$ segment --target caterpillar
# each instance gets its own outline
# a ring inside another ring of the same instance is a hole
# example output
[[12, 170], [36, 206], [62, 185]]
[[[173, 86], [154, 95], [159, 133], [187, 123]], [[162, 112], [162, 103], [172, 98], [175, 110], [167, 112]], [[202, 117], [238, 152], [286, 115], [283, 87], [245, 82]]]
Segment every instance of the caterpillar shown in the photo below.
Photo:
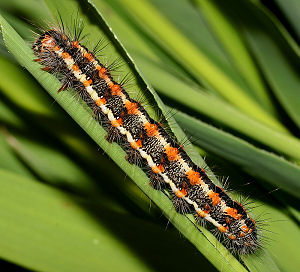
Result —
[[171, 136], [167, 132], [160, 123], [151, 118], [141, 103], [131, 98], [123, 85], [114, 80], [109, 69], [98, 60], [95, 54], [80, 43], [78, 35], [73, 39], [69, 38], [62, 29], [52, 28], [39, 35], [32, 47], [34, 53], [38, 58], [34, 60], [44, 66], [41, 69], [57, 76], [62, 84], [59, 92], [72, 87], [92, 110], [99, 122], [108, 132], [106, 139], [110, 142], [117, 141], [127, 153], [127, 160], [132, 163], [140, 162], [149, 178], [153, 188], [159, 190], [165, 189], [169, 191], [176, 211], [183, 214], [193, 214], [198, 222], [206, 221], [211, 223], [226, 240], [227, 247], [238, 254], [249, 254], [255, 252], [259, 246], [258, 234], [255, 220], [250, 217], [243, 206], [228, 195], [224, 189], [214, 184], [203, 169], [195, 164], [185, 151], [183, 147]]

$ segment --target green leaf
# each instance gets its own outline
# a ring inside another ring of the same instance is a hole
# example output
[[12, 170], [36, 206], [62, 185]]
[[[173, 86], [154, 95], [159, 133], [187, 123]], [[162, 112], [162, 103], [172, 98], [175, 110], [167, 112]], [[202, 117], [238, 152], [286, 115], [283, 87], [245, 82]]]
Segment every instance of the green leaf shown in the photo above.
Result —
[[13, 150], [36, 175], [51, 184], [58, 186], [69, 187], [75, 190], [93, 193], [91, 192], [97, 191], [95, 185], [89, 176], [65, 155], [52, 147], [43, 143], [39, 143], [36, 138], [33, 141], [24, 137], [10, 134], [11, 135], [7, 135], [7, 140]]
[[77, 202], [73, 196], [51, 188], [35, 181], [0, 169], [0, 192], [1, 218], [0, 227], [1, 241], [0, 250], [1, 258], [15, 262], [32, 269], [42, 271], [141, 271], [151, 271], [148, 267], [127, 247], [112, 234], [107, 225], [107, 221], [112, 216], [125, 220], [124, 216], [98, 206], [99, 212], [95, 215], [87, 213], [92, 211], [91, 207], [87, 210], [89, 203]]
[[300, 10], [299, 2], [296, 0], [274, 0], [281, 9], [281, 10], [285, 15], [289, 22], [292, 26], [298, 37], [298, 40], [300, 37], [300, 28], [299, 24]]
[[[35, 22], [41, 18], [45, 18], [49, 17], [49, 14], [43, 0], [28, 0], [24, 1], [20, 0], [12, 0], [8, 1], [1, 1], [0, 3], [0, 7], [1, 9], [6, 10], [12, 13], [12, 14], [16, 14], [20, 15], [21, 13], [25, 18], [24, 14], [25, 15], [29, 18], [31, 18], [32, 22]], [[44, 22], [47, 23], [49, 22]]]
[[[18, 65], [1, 56], [0, 57], [0, 77], [1, 75], [0, 87], [2, 91], [12, 102], [17, 104], [18, 106], [35, 114], [45, 116], [49, 116], [55, 114], [47, 107], [45, 105], [48, 100], [42, 92], [41, 94], [41, 88], [37, 83], [33, 82], [29, 75], [24, 71], [20, 70]], [[26, 90], [26, 93], [19, 91], [20, 90]], [[18, 78], [18, 80], [10, 80], [13, 78]]]
[[243, 0], [239, 6], [235, 6], [234, 12], [228, 9], [227, 4], [231, 3], [233, 6], [233, 2], [224, 3], [218, 2], [222, 9], [231, 14], [239, 14], [236, 16], [236, 22], [243, 30], [255, 57], [279, 102], [284, 108], [294, 122], [300, 127], [300, 109], [298, 101], [300, 100], [299, 86], [300, 82], [298, 69], [299, 63], [299, 48], [294, 46], [290, 36], [286, 35], [281, 26], [277, 25], [256, 6], [247, 1]]
[[214, 2], [215, 1], [206, 1], [208, 0], [200, 1], [198, 0], [196, 1], [199, 6], [199, 11], [204, 13], [212, 28], [215, 34], [222, 44], [228, 53], [232, 61], [243, 77], [246, 82], [250, 85], [252, 91], [256, 98], [266, 109], [270, 110], [271, 113], [275, 114], [275, 109], [271, 101], [263, 82], [261, 77], [247, 49], [244, 41], [239, 32], [239, 30], [230, 20], [230, 18], [226, 17]]
[[24, 176], [33, 177], [33, 176], [27, 168], [15, 157], [13, 152], [9, 146], [4, 136], [2, 130], [0, 133], [0, 157], [4, 159], [0, 159], [0, 169], [4, 169], [20, 174]]
[[300, 127], [300, 110], [299, 106], [300, 96], [299, 90], [300, 80], [300, 75], [287, 58], [284, 49], [278, 48], [277, 43], [263, 34], [256, 31], [254, 36], [249, 30], [247, 33], [247, 37], [253, 49], [253, 51], [264, 73], [281, 104], [295, 123]]

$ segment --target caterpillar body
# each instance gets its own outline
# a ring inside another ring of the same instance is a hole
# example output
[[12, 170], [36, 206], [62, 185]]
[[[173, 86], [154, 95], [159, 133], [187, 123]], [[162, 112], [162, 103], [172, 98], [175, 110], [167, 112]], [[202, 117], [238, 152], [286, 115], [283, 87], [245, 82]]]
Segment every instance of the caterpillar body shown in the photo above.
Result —
[[111, 75], [109, 69], [96, 58], [95, 54], [79, 43], [78, 38], [70, 39], [62, 30], [53, 28], [42, 33], [34, 43], [32, 48], [37, 57], [36, 61], [42, 64], [44, 71], [57, 75], [62, 84], [61, 91], [71, 87], [75, 89], [86, 103], [93, 111], [98, 119], [108, 132], [107, 140], [112, 141], [117, 139], [128, 154], [128, 160], [133, 163], [140, 160], [151, 181], [151, 185], [156, 189], [160, 190], [165, 188], [169, 189], [176, 211], [185, 214], [194, 214], [197, 220], [205, 220], [214, 225], [227, 240], [228, 248], [233, 250], [239, 254], [246, 254], [254, 252], [259, 246], [256, 223], [247, 213], [243, 206], [232, 198], [220, 187], [214, 184], [202, 168], [196, 165], [184, 150], [182, 146], [176, 142], [157, 121], [153, 120], [141, 104], [130, 97], [122, 85], [116, 82]]

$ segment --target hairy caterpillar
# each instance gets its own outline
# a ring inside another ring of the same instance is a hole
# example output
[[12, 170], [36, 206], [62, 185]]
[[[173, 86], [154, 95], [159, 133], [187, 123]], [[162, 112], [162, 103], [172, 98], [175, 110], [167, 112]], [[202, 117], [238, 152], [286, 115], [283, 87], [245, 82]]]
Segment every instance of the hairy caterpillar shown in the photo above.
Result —
[[130, 97], [122, 85], [116, 82], [112, 77], [108, 68], [101, 64], [92, 52], [79, 43], [79, 36], [71, 40], [61, 29], [51, 29], [41, 34], [34, 44], [32, 49], [39, 59], [35, 59], [44, 66], [43, 70], [57, 75], [62, 84], [61, 91], [71, 87], [75, 89], [86, 103], [94, 112], [97, 118], [108, 131], [107, 140], [111, 142], [117, 140], [128, 154], [128, 160], [132, 162], [141, 161], [151, 181], [152, 186], [156, 189], [165, 189], [169, 190], [173, 200], [174, 206], [178, 212], [185, 214], [194, 214], [198, 221], [205, 220], [213, 224], [227, 239], [229, 249], [233, 249], [239, 254], [246, 254], [254, 252], [259, 246], [255, 221], [250, 218], [241, 204], [231, 199], [225, 191], [210, 180], [205, 171], [194, 163], [184, 150], [166, 131], [160, 124], [151, 118], [141, 104]]

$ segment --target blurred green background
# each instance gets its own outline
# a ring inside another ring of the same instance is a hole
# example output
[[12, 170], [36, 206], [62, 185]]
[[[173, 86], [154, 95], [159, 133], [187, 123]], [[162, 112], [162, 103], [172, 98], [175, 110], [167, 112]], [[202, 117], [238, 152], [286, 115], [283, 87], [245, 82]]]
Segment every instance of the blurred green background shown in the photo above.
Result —
[[[0, 22], [2, 33], [0, 52], [0, 256], [2, 271], [248, 271], [299, 271], [300, 265], [299, 251], [300, 237], [299, 227], [300, 165], [300, 73], [299, 50], [300, 28], [297, 20], [300, 16], [300, 3], [296, 0], [226, 0], [62, 0], [0, 0]], [[194, 160], [203, 166], [202, 156], [214, 173], [208, 172], [215, 181], [228, 183], [234, 197], [241, 200], [257, 221], [262, 233], [262, 250], [251, 256], [232, 256], [205, 228], [194, 225], [193, 218], [176, 214], [167, 195], [152, 189], [146, 176], [139, 168], [130, 165], [124, 160], [125, 153], [115, 144], [111, 145], [104, 141], [105, 131], [97, 125], [89, 110], [72, 91], [57, 94], [59, 84], [56, 79], [41, 71], [39, 65], [34, 62], [30, 47], [39, 32], [52, 25], [59, 13], [72, 33], [72, 22], [77, 13], [84, 23], [87, 36], [82, 42], [91, 49], [101, 37], [107, 45], [99, 54], [99, 60], [108, 64], [117, 59], [122, 59], [122, 66], [112, 73], [119, 80], [128, 75], [130, 79], [126, 87], [133, 97], [142, 102], [153, 117], [162, 121], [185, 147]]]

